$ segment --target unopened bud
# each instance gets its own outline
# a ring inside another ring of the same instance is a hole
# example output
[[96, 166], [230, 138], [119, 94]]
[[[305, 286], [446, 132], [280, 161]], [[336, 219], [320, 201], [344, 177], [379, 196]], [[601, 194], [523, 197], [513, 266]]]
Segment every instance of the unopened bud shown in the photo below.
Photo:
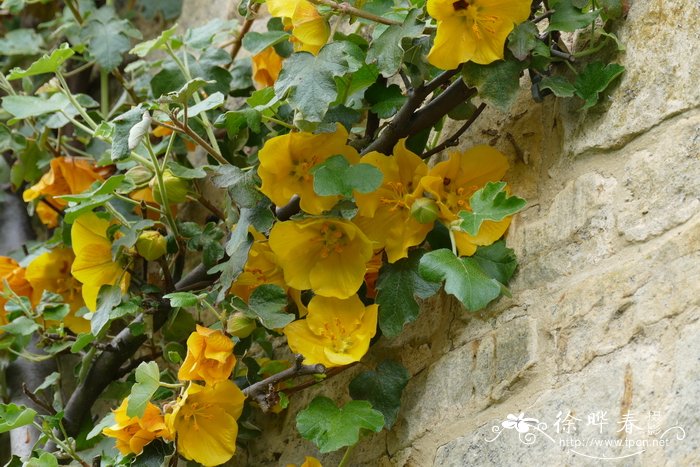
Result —
[[411, 216], [420, 223], [426, 224], [434, 222], [438, 218], [439, 212], [439, 208], [434, 200], [424, 197], [416, 200], [411, 207]]
[[[170, 170], [165, 170], [163, 174], [163, 182], [169, 203], [179, 203], [184, 202], [189, 191], [190, 185], [187, 180], [177, 177]], [[160, 189], [160, 184], [155, 176], [151, 182], [154, 199], [161, 204], [163, 204]]]
[[154, 175], [152, 171], [142, 166], [135, 166], [127, 171], [125, 174], [125, 178], [133, 184], [137, 188], [142, 188], [150, 182], [154, 177]]
[[232, 335], [242, 339], [248, 337], [256, 328], [256, 321], [247, 317], [240, 313], [236, 313], [229, 318], [227, 324], [227, 332]]
[[141, 233], [138, 238], [136, 244], [136, 249], [140, 256], [149, 261], [153, 261], [156, 260], [165, 254], [167, 249], [167, 240], [163, 235], [156, 231], [152, 230], [148, 230]]

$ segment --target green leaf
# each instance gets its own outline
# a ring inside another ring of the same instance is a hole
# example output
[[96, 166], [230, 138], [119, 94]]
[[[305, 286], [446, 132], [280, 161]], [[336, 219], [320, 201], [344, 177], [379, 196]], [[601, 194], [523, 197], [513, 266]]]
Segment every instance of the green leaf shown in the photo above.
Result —
[[[24, 119], [62, 112], [70, 117], [74, 117], [79, 114], [78, 110], [74, 107], [66, 95], [61, 93], [55, 93], [48, 99], [32, 96], [14, 95], [3, 97], [2, 102], [2, 107], [17, 119]], [[60, 114], [54, 116], [46, 121], [47, 128], [59, 128], [70, 122], [65, 116]], [[100, 105], [87, 95], [78, 94], [75, 99], [86, 109]]]
[[187, 104], [194, 94], [209, 84], [213, 84], [213, 81], [209, 81], [202, 78], [195, 78], [185, 83], [179, 90], [170, 93], [160, 98], [161, 101], [166, 102], [174, 102], [183, 105]]
[[586, 102], [581, 110], [589, 108], [595, 105], [598, 101], [600, 92], [604, 91], [611, 83], [611, 82], [625, 71], [624, 67], [618, 64], [612, 63], [606, 65], [601, 62], [595, 62], [587, 65], [581, 74], [578, 75], [574, 84], [576, 89], [575, 94]]
[[599, 10], [590, 11], [585, 13], [572, 4], [572, 0], [559, 0], [550, 2], [550, 6], [555, 11], [549, 19], [549, 25], [546, 31], [558, 31], [573, 32], [578, 29], [583, 28], [591, 24], [598, 17]]
[[318, 395], [305, 410], [299, 412], [296, 418], [297, 428], [302, 437], [313, 442], [322, 453], [331, 452], [347, 446], [353, 446], [358, 442], [361, 429], [379, 432], [384, 425], [384, 417], [381, 412], [374, 410], [368, 401], [351, 401], [339, 409], [332, 400]]
[[142, 58], [154, 51], [159, 50], [166, 50], [168, 45], [179, 47], [180, 42], [178, 41], [171, 40], [177, 31], [178, 25], [175, 25], [170, 28], [162, 32], [158, 37], [138, 44], [132, 48], [129, 52]]
[[17, 29], [11, 30], [2, 38], [0, 38], [0, 49], [5, 56], [22, 55], [35, 55], [40, 53], [44, 42], [43, 38], [32, 29]]
[[313, 183], [314, 190], [318, 195], [323, 196], [342, 195], [351, 198], [353, 190], [363, 193], [369, 193], [376, 190], [381, 184], [384, 175], [375, 167], [371, 165], [362, 163], [350, 165], [343, 155], [335, 155], [312, 168], [311, 172], [314, 178]]
[[129, 134], [133, 126], [141, 122], [145, 109], [139, 106], [131, 109], [125, 113], [118, 116], [112, 122], [114, 126], [114, 133], [112, 141], [111, 157], [113, 161], [119, 161], [127, 157], [130, 153], [128, 142], [129, 138]]
[[287, 40], [290, 36], [289, 34], [283, 31], [268, 31], [260, 33], [260, 32], [251, 31], [244, 35], [242, 43], [242, 46], [253, 55], [255, 55], [270, 47]]
[[480, 246], [472, 257], [485, 273], [499, 282], [504, 285], [508, 283], [518, 265], [517, 259], [513, 250], [506, 247], [505, 240], [502, 239], [488, 246]]
[[0, 433], [4, 433], [19, 427], [31, 424], [38, 413], [34, 410], [24, 406], [20, 406], [13, 404], [0, 404]]
[[356, 71], [362, 66], [362, 62], [357, 59], [362, 53], [358, 46], [349, 42], [334, 42], [323, 47], [317, 56], [304, 52], [295, 53], [285, 60], [280, 75], [274, 86], [277, 96], [287, 99], [292, 108], [298, 112], [299, 119], [311, 122], [321, 122], [330, 104], [336, 100], [338, 94], [334, 78], [349, 73]]
[[71, 49], [67, 43], [63, 43], [49, 55], [44, 55], [33, 63], [30, 67], [25, 70], [18, 68], [11, 70], [7, 77], [8, 80], [13, 80], [46, 73], [53, 73], [59, 70], [60, 66], [69, 58], [74, 55], [75, 52]]
[[92, 317], [90, 322], [91, 326], [91, 333], [99, 338], [107, 330], [111, 321], [111, 313], [114, 308], [121, 303], [122, 295], [121, 288], [117, 285], [103, 285], [100, 289], [97, 301], [97, 308]]
[[208, 175], [204, 169], [209, 167], [207, 166], [200, 166], [193, 168], [189, 168], [182, 165], [178, 164], [173, 161], [169, 161], [167, 164], [167, 168], [171, 170], [172, 174], [179, 178], [185, 179], [187, 180], [204, 178]]
[[525, 200], [516, 196], [509, 196], [505, 190], [506, 182], [488, 182], [484, 187], [478, 190], [471, 196], [470, 201], [471, 211], [460, 211], [459, 216], [463, 219], [459, 227], [474, 237], [477, 235], [482, 223], [487, 220], [494, 221], [500, 221], [507, 217], [516, 213], [524, 208], [526, 204]]
[[252, 293], [248, 302], [248, 308], [260, 321], [263, 326], [268, 329], [279, 329], [294, 321], [295, 317], [293, 314], [285, 312], [284, 309], [287, 305], [287, 296], [284, 290], [280, 286], [269, 284], [264, 284], [257, 287]]
[[34, 389], [34, 393], [48, 388], [52, 386], [58, 382], [61, 378], [61, 374], [58, 372], [53, 372], [46, 376], [41, 384]]
[[250, 108], [249, 108], [227, 112], [219, 116], [215, 123], [215, 126], [226, 128], [228, 136], [231, 138], [235, 138], [243, 128], [249, 128], [256, 133], [260, 131], [261, 127], [262, 115], [260, 111]]
[[621, 18], [623, 14], [623, 0], [598, 0], [598, 4], [603, 10], [601, 14], [604, 20], [615, 20]]
[[228, 165], [226, 166], [217, 166], [214, 170], [214, 176], [212, 180], [215, 186], [228, 189], [233, 202], [242, 207], [255, 207], [264, 197], [258, 189], [260, 185], [258, 176], [254, 170], [250, 170], [244, 171], [236, 166]]
[[89, 440], [101, 434], [103, 429], [111, 426], [115, 424], [115, 417], [113, 412], [109, 412], [94, 426], [86, 436], [86, 439]]
[[[207, 272], [210, 274], [220, 272], [219, 284], [221, 288], [217, 297], [217, 301], [222, 301], [226, 296], [234, 280], [240, 275], [247, 261], [249, 252], [253, 242], [252, 235], [248, 234], [246, 225], [245, 232], [240, 228], [240, 234], [234, 236], [235, 231], [226, 246], [226, 251], [229, 256], [228, 260], [219, 264]], [[239, 221], [236, 231], [241, 224]]]
[[575, 93], [575, 86], [562, 76], [552, 76], [543, 78], [539, 84], [540, 89], [549, 89], [558, 97], [572, 97]]
[[382, 119], [387, 119], [393, 116], [404, 104], [408, 98], [404, 96], [400, 87], [394, 83], [387, 86], [378, 82], [368, 88], [365, 94], [365, 98], [371, 105], [370, 110]]
[[537, 37], [539, 32], [536, 26], [532, 22], [526, 21], [515, 27], [508, 37], [508, 48], [518, 60], [522, 61], [526, 59], [529, 54], [536, 46], [538, 41]]
[[134, 28], [128, 20], [120, 19], [111, 6], [105, 6], [91, 13], [81, 30], [81, 39], [87, 43], [89, 54], [103, 70], [112, 71], [122, 63], [123, 54], [130, 50], [131, 42], [129, 36], [141, 38], [140, 32]]
[[126, 412], [128, 417], [142, 417], [144, 413], [148, 403], [160, 386], [160, 371], [156, 362], [142, 362], [137, 368], [135, 372], [135, 377], [136, 383], [132, 386]]
[[403, 39], [407, 37], [412, 37], [420, 35], [425, 25], [415, 22], [421, 10], [415, 9], [409, 12], [402, 25], [391, 25], [378, 37], [372, 43], [367, 54], [367, 63], [376, 63], [382, 75], [387, 78], [396, 74], [400, 69], [404, 54], [404, 50], [401, 45]]
[[354, 73], [342, 77], [336, 78], [336, 83], [338, 88], [339, 94], [338, 104], [343, 104], [355, 109], [359, 109], [363, 106], [362, 98], [365, 91], [376, 82], [379, 74], [378, 67], [373, 64], [369, 65], [365, 65]]
[[486, 102], [502, 110], [507, 110], [514, 101], [520, 88], [519, 83], [519, 77], [522, 70], [526, 65], [522, 62], [511, 60], [495, 61], [488, 65], [479, 65], [472, 62], [466, 63], [463, 67], [463, 78], [467, 84], [477, 88], [480, 97]]
[[191, 307], [197, 305], [199, 302], [199, 297], [193, 293], [187, 292], [176, 292], [164, 295], [163, 298], [167, 298], [170, 302], [170, 307]]
[[[188, 119], [196, 116], [203, 112], [211, 110], [221, 106], [224, 103], [225, 99], [224, 95], [220, 92], [215, 92], [200, 102], [188, 108]], [[184, 112], [180, 112], [180, 116], [182, 116]]]
[[21, 316], [16, 318], [6, 325], [0, 326], [0, 330], [1, 329], [10, 334], [24, 336], [28, 336], [40, 329], [40, 326], [31, 319], [25, 316]]
[[52, 453], [46, 452], [42, 452], [38, 458], [29, 458], [23, 467], [59, 467], [58, 460]]
[[424, 254], [420, 261], [419, 272], [423, 278], [429, 281], [439, 283], [445, 280], [445, 291], [454, 296], [470, 311], [477, 311], [485, 307], [501, 294], [501, 286], [499, 282], [485, 274], [476, 261], [472, 258], [459, 258], [451, 251], [447, 249], [440, 249]]
[[349, 391], [352, 398], [356, 400], [366, 400], [370, 402], [373, 408], [381, 412], [384, 416], [386, 429], [390, 429], [395, 422], [400, 409], [401, 395], [410, 378], [409, 372], [400, 364], [389, 359], [379, 364], [376, 371], [366, 371], [361, 373], [350, 382]]
[[425, 281], [418, 273], [419, 262], [424, 252], [420, 250], [412, 250], [407, 258], [403, 258], [393, 263], [384, 264], [380, 271], [376, 287], [377, 291], [376, 302], [379, 306], [379, 327], [384, 335], [391, 338], [399, 335], [405, 325], [414, 321], [419, 316], [419, 307], [415, 297], [425, 299], [434, 295], [440, 288], [439, 284]]
[[222, 35], [221, 39], [226, 39], [230, 38], [234, 31], [237, 24], [236, 20], [224, 20], [220, 18], [215, 18], [205, 24], [195, 28], [188, 29], [185, 34], [185, 43], [190, 47], [198, 49], [208, 49], [212, 48], [213, 43], [217, 35]]
[[91, 333], [85, 333], [77, 336], [77, 337], [70, 349], [71, 353], [75, 353], [79, 352], [95, 340], [96, 337]]
[[79, 194], [61, 195], [56, 197], [63, 199], [69, 202], [80, 202], [90, 200], [97, 196], [112, 193], [120, 186], [126, 177], [123, 175], [114, 175], [103, 182], [93, 189]]

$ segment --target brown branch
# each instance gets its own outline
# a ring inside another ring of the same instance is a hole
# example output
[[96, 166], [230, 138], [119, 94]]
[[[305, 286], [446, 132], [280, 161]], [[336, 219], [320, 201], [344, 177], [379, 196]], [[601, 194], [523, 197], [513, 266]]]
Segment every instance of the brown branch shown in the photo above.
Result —
[[[230, 55], [232, 63], [234, 61], [241, 49], [243, 37], [248, 33], [257, 18], [254, 15], [252, 18], [246, 19], [242, 27], [237, 36], [232, 43], [232, 47]], [[259, 2], [250, 7], [250, 11], [253, 15], [257, 14], [260, 7]]]
[[52, 415], [56, 415], [56, 410], [46, 402], [41, 399], [33, 392], [28, 388], [26, 383], [22, 382], [22, 391], [27, 398], [28, 398], [38, 406], [45, 410], [47, 414]]
[[184, 122], [179, 121], [174, 115], [171, 115], [171, 123], [163, 122], [158, 122], [159, 125], [177, 132], [185, 134], [195, 141], [199, 145], [203, 148], [218, 162], [223, 165], [230, 165], [230, 163], [217, 151], [207, 142], [202, 138]]
[[344, 366], [339, 367], [335, 367], [327, 370], [325, 374], [327, 376], [323, 379], [317, 380], [310, 380], [290, 388], [286, 388], [281, 390], [283, 392], [288, 395], [298, 392], [302, 390], [320, 383], [329, 379], [334, 376], [339, 374], [344, 371], [354, 366], [360, 362], [354, 362]]
[[339, 3], [332, 0], [310, 0], [313, 4], [327, 6], [341, 14], [345, 14], [370, 20], [379, 23], [387, 25], [401, 25], [402, 22], [381, 17], [360, 9], [354, 7], [346, 2]]
[[426, 159], [433, 155], [438, 153], [447, 148], [455, 146], [459, 143], [459, 139], [464, 132], [470, 127], [483, 111], [486, 107], [486, 103], [482, 103], [473, 113], [469, 119], [452, 135], [440, 144], [422, 154], [420, 158]]
[[245, 396], [257, 402], [263, 412], [267, 412], [277, 401], [277, 391], [275, 385], [287, 380], [300, 376], [316, 374], [325, 374], [326, 370], [325, 366], [321, 364], [309, 365], [303, 365], [303, 355], [296, 355], [293, 366], [254, 384], [244, 389], [243, 392]]
[[116, 67], [112, 72], [112, 74], [126, 91], [132, 99], [134, 104], [137, 104], [141, 102], [140, 98], [138, 96], [132, 88], [127, 84], [125, 79], [121, 72]]

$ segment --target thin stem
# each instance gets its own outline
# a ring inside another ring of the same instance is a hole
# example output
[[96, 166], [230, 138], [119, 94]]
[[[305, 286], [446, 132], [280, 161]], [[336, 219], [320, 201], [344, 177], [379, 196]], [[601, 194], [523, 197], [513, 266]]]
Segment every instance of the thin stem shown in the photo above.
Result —
[[62, 87], [64, 92], [73, 106], [75, 107], [78, 112], [83, 118], [85, 121], [94, 131], [98, 126], [94, 121], [87, 113], [85, 109], [80, 105], [73, 95], [67, 83], [62, 75], [59, 70], [55, 72], [56, 76]]
[[222, 220], [226, 218], [225, 214], [200, 194], [199, 193], [195, 196], [187, 195], [187, 199], [191, 201], [200, 203], [204, 207], [208, 210], [218, 218]]
[[550, 17], [554, 12], [554, 10], [548, 10], [541, 14], [541, 15], [534, 18], [533, 17], [532, 23], [536, 24], [541, 21]]
[[73, 0], [66, 0], [65, 3], [66, 5], [70, 10], [77, 23], [82, 26], [83, 21], [84, 21], [79, 11], [78, 7], [74, 4]]
[[161, 381], [159, 384], [162, 388], [163, 387], [171, 389], [179, 389], [185, 386], [184, 385], [183, 383], [166, 383]]
[[80, 463], [84, 467], [90, 467], [90, 465], [81, 458], [74, 450], [71, 446], [62, 440], [52, 432], [49, 430], [44, 430], [43, 426], [34, 421], [33, 424], [39, 431], [45, 435], [58, 446], [67, 454], [76, 461]]
[[112, 74], [126, 91], [133, 100], [134, 104], [139, 104], [140, 100], [133, 89], [128, 85], [124, 77], [121, 73], [117, 67], [112, 72]]
[[453, 229], [450, 227], [448, 230], [451, 243], [452, 251], [455, 256], [459, 256], [458, 253], [456, 241]]
[[350, 464], [349, 463], [352, 451], [355, 446], [356, 445], [352, 445], [348, 446], [339, 464], [338, 463], [338, 467], [345, 467]]
[[62, 110], [59, 111], [75, 126], [84, 132], [91, 136], [94, 134], [93, 129], [90, 128], [79, 122], [72, 117], [67, 114]]
[[151, 159], [151, 162], [155, 171], [156, 178], [161, 194], [161, 199], [157, 201], [162, 204], [163, 211], [169, 226], [176, 238], [179, 238], [179, 234], [177, 226], [169, 204], [166, 190], [163, 178], [163, 173], [158, 162], [157, 157], [154, 152], [149, 140], [145, 137], [144, 142]]
[[[142, 202], [134, 200], [126, 196], [117, 193], [113, 193], [114, 196], [124, 202], [134, 205], [142, 206]], [[145, 204], [146, 209], [157, 213], [162, 214], [161, 210], [150, 205], [146, 203]]]
[[261, 115], [262, 119], [268, 121], [272, 122], [279, 125], [287, 128], [291, 130], [296, 130], [296, 127], [283, 121], [276, 118], [263, 115]]
[[470, 127], [483, 111], [486, 107], [486, 103], [482, 103], [473, 113], [471, 117], [451, 136], [441, 144], [422, 154], [421, 158], [425, 159], [449, 147], [455, 146], [459, 143], [459, 139], [464, 132]]
[[223, 315], [220, 313], [205, 299], [206, 300], [202, 300], [202, 301], [209, 311], [211, 311], [224, 326], [225, 328], [226, 323]]
[[106, 119], [108, 118], [109, 110], [109, 76], [107, 71], [101, 68], [100, 73], [100, 107], [103, 118]]
[[387, 25], [401, 25], [402, 22], [381, 17], [360, 9], [354, 7], [347, 2], [339, 3], [332, 0], [310, 0], [313, 4], [327, 6], [340, 13], [362, 18], [375, 22]]
[[114, 217], [118, 219], [121, 224], [128, 227], [130, 224], [128, 220], [120, 213], [108, 202], [104, 204], [105, 209], [111, 213]]
[[158, 122], [159, 125], [187, 135], [203, 148], [218, 162], [223, 165], [230, 165], [230, 163], [216, 150], [203, 139], [187, 125], [172, 116], [169, 116], [171, 120], [171, 124], [164, 122]]
[[[235, 59], [240, 51], [241, 50], [243, 37], [248, 33], [257, 17], [253, 16], [245, 21], [239, 32], [236, 37], [232, 42], [232, 47], [230, 55], [232, 63]], [[257, 14], [260, 7], [259, 2], [250, 7], [250, 11], [253, 15]], [[227, 46], [228, 44], [224, 45]]]
[[88, 68], [92, 67], [95, 63], [94, 59], [93, 61], [89, 61], [86, 63], [78, 67], [64, 73], [63, 76], [65, 77], [69, 77], [77, 74], [83, 71]]

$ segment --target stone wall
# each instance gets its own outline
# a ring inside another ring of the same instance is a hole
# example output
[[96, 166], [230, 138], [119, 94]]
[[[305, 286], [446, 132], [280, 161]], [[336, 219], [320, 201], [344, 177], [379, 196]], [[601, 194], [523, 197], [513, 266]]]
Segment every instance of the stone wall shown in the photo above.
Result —
[[[294, 397], [290, 411], [260, 421], [266, 435], [235, 456], [237, 465], [283, 465], [302, 462], [305, 455], [317, 455], [326, 466], [337, 465], [340, 454], [322, 455], [295, 433], [294, 413], [318, 393], [333, 395], [338, 403], [348, 400], [347, 383], [354, 375], [389, 357], [401, 362], [413, 376], [404, 393], [398, 421], [393, 428], [365, 439], [354, 451], [352, 465], [446, 466], [481, 465], [600, 465], [601, 461], [585, 456], [629, 458], [606, 461], [610, 465], [700, 465], [700, 108], [700, 53], [700, 4], [693, 0], [631, 0], [628, 17], [617, 32], [627, 49], [620, 59], [628, 69], [601, 106], [579, 113], [577, 103], [562, 103], [549, 96], [543, 104], [533, 104], [526, 90], [508, 115], [488, 109], [462, 143], [464, 147], [488, 142], [508, 155], [512, 166], [507, 177], [515, 193], [529, 200], [527, 210], [515, 218], [506, 238], [521, 262], [511, 288], [513, 297], [500, 300], [482, 314], [468, 314], [450, 297], [440, 296], [425, 303], [419, 320], [395, 340], [382, 338], [357, 368]], [[547, 423], [545, 435], [533, 429], [519, 437], [517, 430], [505, 430], [492, 442], [503, 419], [521, 413]], [[660, 440], [662, 435], [670, 447], [570, 446], [562, 443], [590, 440]], [[588, 414], [604, 411], [608, 422], [601, 435], [588, 421]], [[565, 434], [566, 424], [557, 425], [570, 411], [579, 433]], [[628, 413], [640, 429], [626, 433], [619, 421]], [[649, 412], [661, 432], [648, 436]], [[675, 425], [685, 429], [684, 440], [678, 429], [662, 434]]]

